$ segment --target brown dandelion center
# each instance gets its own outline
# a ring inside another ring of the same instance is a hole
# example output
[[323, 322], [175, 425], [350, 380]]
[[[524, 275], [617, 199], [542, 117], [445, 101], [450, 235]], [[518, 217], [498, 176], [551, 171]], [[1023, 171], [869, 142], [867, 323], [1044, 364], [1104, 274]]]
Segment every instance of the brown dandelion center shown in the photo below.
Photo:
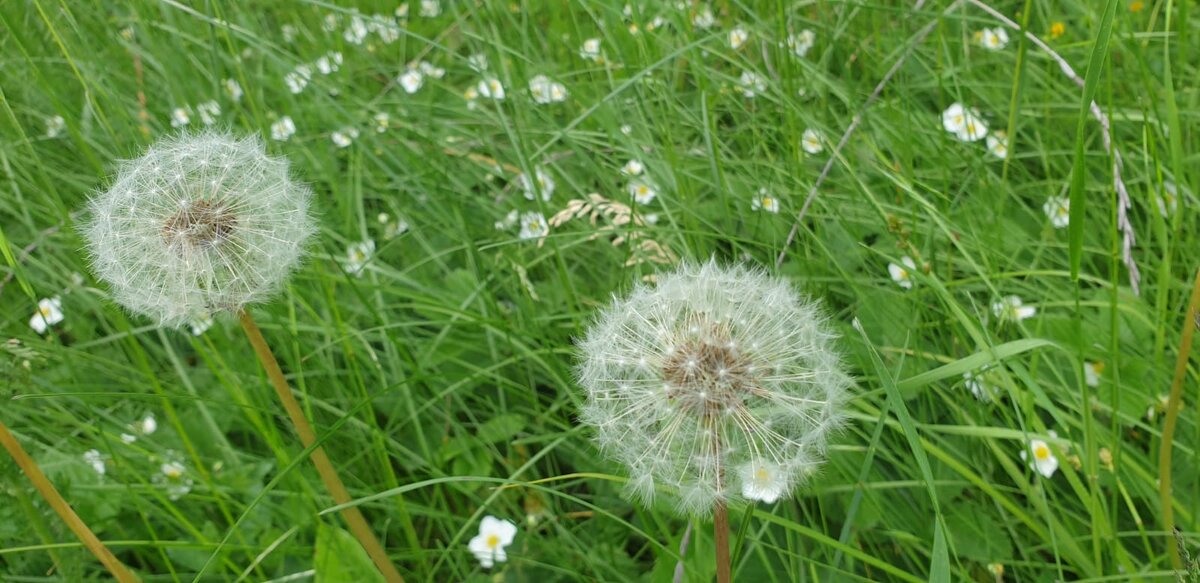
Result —
[[227, 205], [204, 200], [198, 200], [188, 204], [165, 221], [162, 230], [162, 236], [169, 246], [180, 244], [195, 248], [206, 248], [214, 246], [230, 238], [239, 219]]
[[676, 347], [662, 365], [662, 371], [667, 387], [669, 400], [681, 409], [697, 415], [711, 415], [741, 404], [746, 398], [756, 392], [758, 381], [754, 364], [748, 355], [741, 352], [727, 340], [709, 338], [705, 339], [690, 340]]

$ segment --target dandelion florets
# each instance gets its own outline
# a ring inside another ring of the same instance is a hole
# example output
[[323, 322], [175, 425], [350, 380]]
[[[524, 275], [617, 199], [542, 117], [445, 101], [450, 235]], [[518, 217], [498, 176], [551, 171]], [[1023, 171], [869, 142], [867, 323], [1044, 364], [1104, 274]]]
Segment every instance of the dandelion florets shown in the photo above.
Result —
[[785, 496], [817, 466], [831, 431], [841, 423], [840, 409], [850, 383], [831, 344], [835, 338], [815, 302], [801, 297], [786, 281], [743, 266], [723, 267], [711, 261], [704, 264], [685, 264], [672, 272], [659, 275], [657, 287], [641, 285], [603, 310], [579, 344], [582, 359], [576, 373], [588, 396], [580, 417], [596, 429], [599, 446], [630, 469], [630, 492], [648, 503], [661, 488], [678, 492], [678, 508], [688, 514], [704, 515], [718, 502], [757, 500], [772, 502]]
[[290, 178], [288, 161], [268, 155], [258, 137], [236, 138], [227, 134], [211, 132], [168, 137], [151, 146], [141, 157], [123, 162], [110, 188], [90, 199], [90, 217], [83, 229], [94, 270], [108, 284], [114, 299], [132, 312], [143, 314], [169, 326], [182, 326], [198, 318], [224, 311], [235, 311], [273, 295], [300, 260], [304, 241], [316, 230], [309, 214], [310, 188]]

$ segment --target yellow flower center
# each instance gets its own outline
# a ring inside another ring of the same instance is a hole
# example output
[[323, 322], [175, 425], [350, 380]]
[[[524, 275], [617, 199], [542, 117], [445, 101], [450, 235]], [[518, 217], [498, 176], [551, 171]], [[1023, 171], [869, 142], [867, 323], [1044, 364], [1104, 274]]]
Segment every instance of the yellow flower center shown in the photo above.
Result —
[[756, 469], [754, 476], [757, 481], [761, 482], [765, 482], [770, 479], [770, 475], [768, 471], [764, 468], [760, 467], [761, 468]]
[[953, 117], [953, 120], [955, 125], [959, 125], [964, 123], [964, 118], [961, 114]]
[[1035, 458], [1041, 461], [1047, 460], [1051, 456], [1050, 451], [1047, 446], [1043, 445], [1038, 445], [1034, 450]]
[[770, 208], [769, 207], [773, 206], [774, 202], [772, 198], [768, 197], [764, 197], [762, 200], [762, 206], [766, 207]]
[[487, 536], [486, 540], [486, 544], [489, 549], [494, 549], [500, 544], [500, 539], [496, 534], [492, 534]]
[[43, 318], [48, 318], [50, 315], [50, 310], [49, 306], [39, 307], [39, 312]]

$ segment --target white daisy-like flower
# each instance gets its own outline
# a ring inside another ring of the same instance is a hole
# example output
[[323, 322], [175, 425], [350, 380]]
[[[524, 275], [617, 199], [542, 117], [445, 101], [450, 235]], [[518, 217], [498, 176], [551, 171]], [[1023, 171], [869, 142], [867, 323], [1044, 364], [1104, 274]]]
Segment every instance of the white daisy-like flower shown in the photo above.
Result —
[[599, 61], [601, 57], [601, 39], [597, 38], [592, 38], [584, 41], [579, 52], [580, 57], [586, 60]]
[[322, 75], [328, 75], [338, 71], [343, 61], [343, 56], [341, 52], [331, 51], [318, 58], [314, 64]]
[[213, 325], [214, 321], [211, 315], [205, 313], [193, 317], [187, 324], [193, 336], [200, 336], [205, 332]]
[[985, 378], [986, 367], [977, 371], [968, 371], [963, 373], [964, 385], [973, 395], [977, 400], [987, 402], [992, 400], [996, 390]]
[[439, 0], [421, 0], [418, 14], [424, 18], [437, 18], [442, 12], [442, 8]]
[[384, 133], [390, 126], [390, 115], [385, 112], [381, 112], [374, 115], [372, 119], [375, 123], [375, 131], [378, 133]]
[[823, 144], [825, 140], [823, 133], [818, 130], [812, 128], [808, 128], [802, 133], [801, 144], [802, 148], [807, 154], [814, 155], [821, 153], [824, 148]]
[[509, 229], [516, 225], [519, 219], [519, 211], [515, 210], [511, 210], [502, 220], [494, 222], [495, 229], [499, 231]]
[[495, 78], [487, 78], [479, 82], [477, 86], [478, 95], [482, 97], [489, 98], [498, 101], [504, 100], [506, 95], [505, 89], [499, 80]]
[[151, 414], [147, 414], [144, 418], [131, 425], [131, 429], [136, 433], [145, 436], [152, 435], [157, 431], [158, 425], [155, 417]]
[[214, 100], [201, 103], [195, 107], [202, 123], [206, 126], [211, 126], [216, 122], [216, 118], [220, 115], [221, 111], [219, 103]]
[[967, 108], [960, 103], [955, 102], [942, 112], [943, 127], [946, 131], [954, 134], [962, 142], [973, 142], [983, 138], [987, 135], [988, 129], [985, 122], [981, 119], [977, 110]]
[[126, 433], [122, 433], [120, 436], [121, 441], [126, 444], [131, 444], [137, 441], [137, 437], [131, 434]]
[[1002, 130], [998, 130], [987, 135], [986, 142], [988, 153], [999, 159], [1006, 159], [1008, 152], [1008, 141], [1006, 133]]
[[394, 220], [388, 220], [386, 213], [380, 214], [381, 222], [384, 226], [383, 236], [385, 240], [390, 240], [395, 238], [395, 237], [408, 231], [410, 227], [409, 223], [402, 218], [398, 218]]
[[756, 73], [751, 71], [744, 71], [739, 78], [739, 84], [737, 88], [746, 98], [753, 98], [766, 91], [766, 82], [764, 78]]
[[731, 49], [736, 50], [745, 44], [749, 39], [750, 33], [740, 26], [730, 30], [728, 37], [729, 45]]
[[993, 303], [992, 308], [993, 314], [1002, 321], [1018, 322], [1036, 315], [1037, 309], [1032, 306], [1024, 306], [1021, 298], [1015, 295], [1008, 295]]
[[440, 79], [445, 76], [445, 69], [423, 60], [422, 60], [417, 63], [417, 67], [421, 72], [423, 74], [431, 78]]
[[190, 115], [188, 109], [181, 107], [179, 107], [172, 110], [170, 123], [171, 127], [176, 128], [184, 127], [190, 124]]
[[345, 270], [351, 275], [361, 277], [363, 273], [365, 266], [370, 260], [374, 254], [376, 248], [374, 240], [369, 239], [364, 241], [352, 244], [347, 249], [347, 257], [345, 263]]
[[770, 195], [766, 188], [760, 188], [757, 195], [751, 200], [751, 206], [752, 210], [760, 210], [774, 214], [778, 214], [780, 210], [780, 204], [779, 199]]
[[546, 104], [565, 101], [568, 93], [565, 87], [562, 83], [556, 82], [544, 75], [538, 75], [529, 81], [529, 89], [535, 103], [542, 104]]
[[414, 94], [422, 87], [424, 78], [421, 72], [415, 68], [410, 68], [397, 78], [398, 83], [407, 94]]
[[622, 135], [629, 136], [631, 135], [633, 130], [631, 125], [627, 124], [624, 124], [620, 126], [619, 130]]
[[815, 43], [815, 32], [809, 29], [804, 29], [798, 33], [789, 35], [786, 41], [787, 45], [797, 57], [805, 57]]
[[703, 30], [708, 29], [714, 26], [716, 22], [713, 12], [708, 6], [703, 6], [697, 10], [693, 16], [692, 21], [693, 26], [697, 29]]
[[520, 227], [519, 238], [523, 240], [538, 239], [548, 234], [549, 229], [545, 216], [538, 212], [528, 212], [521, 215], [520, 220]]
[[391, 44], [399, 38], [401, 30], [395, 21], [388, 17], [380, 15], [375, 15], [368, 24], [369, 30], [376, 33], [384, 44]]
[[519, 176], [525, 199], [534, 200], [539, 192], [543, 201], [549, 201], [556, 187], [553, 177], [541, 167], [537, 166], [534, 173], [535, 177], [532, 181], [526, 173]]
[[1007, 32], [1003, 27], [997, 27], [995, 28], [986, 28], [976, 32], [974, 36], [977, 42], [983, 47], [988, 50], [997, 51], [1001, 50], [1007, 46], [1009, 39]]
[[742, 496], [748, 500], [761, 501], [770, 504], [775, 502], [790, 490], [789, 478], [791, 473], [778, 465], [764, 460], [755, 460], [742, 466], [739, 471], [742, 484]]
[[281, 36], [285, 42], [290, 43], [294, 41], [298, 35], [298, 29], [294, 25], [288, 24], [281, 25]]
[[627, 189], [636, 203], [643, 205], [648, 205], [655, 199], [658, 193], [656, 189], [651, 183], [641, 180], [634, 180], [629, 183]]
[[410, 10], [409, 4], [407, 2], [403, 2], [398, 5], [394, 11], [394, 16], [402, 21], [407, 20]]
[[[1046, 478], [1052, 477], [1058, 468], [1058, 461], [1045, 441], [1037, 439], [1032, 439], [1028, 445], [1028, 449], [1020, 451], [1020, 456], [1022, 460], [1030, 461], [1030, 467]], [[1033, 460], [1029, 460], [1031, 451]]]
[[340, 128], [342, 129], [332, 132], [331, 137], [332, 142], [339, 148], [345, 148], [351, 145], [355, 139], [359, 138], [359, 133], [357, 129], [350, 126]]
[[340, 23], [341, 18], [339, 13], [329, 13], [324, 16], [322, 23], [322, 29], [327, 32], [332, 32], [336, 30]]
[[1085, 361], [1083, 367], [1086, 384], [1091, 387], [1098, 387], [1100, 383], [1102, 373], [1105, 367], [1104, 363], [1100, 362]]
[[65, 128], [65, 121], [63, 117], [58, 115], [56, 115], [46, 119], [46, 131], [45, 136], [50, 139], [58, 137]]
[[44, 334], [48, 328], [57, 324], [64, 320], [64, 315], [61, 309], [61, 299], [56, 296], [51, 298], [44, 298], [38, 301], [38, 309], [29, 321], [29, 326], [38, 334]]
[[642, 174], [644, 170], [643, 164], [637, 159], [630, 159], [621, 169], [621, 173], [628, 176], [637, 176]]
[[472, 86], [463, 91], [463, 96], [467, 103], [467, 110], [475, 110], [478, 106], [478, 101], [479, 93], [475, 86]]
[[1043, 210], [1050, 220], [1053, 227], [1059, 229], [1068, 227], [1070, 220], [1070, 201], [1068, 197], [1064, 196], [1052, 196], [1047, 199], [1043, 206]]
[[186, 468], [179, 461], [168, 461], [160, 464], [160, 473], [154, 477], [154, 483], [165, 489], [170, 500], [175, 501], [190, 493], [194, 482], [187, 474]]
[[480, 53], [476, 53], [468, 56], [467, 61], [468, 67], [478, 73], [482, 73], [488, 69], [488, 60], [486, 54]]
[[491, 516], [485, 516], [481, 521], [479, 533], [468, 542], [468, 547], [480, 563], [483, 568], [489, 569], [493, 567], [495, 563], [505, 562], [507, 558], [505, 548], [513, 543], [518, 528], [513, 522]]
[[234, 103], [239, 102], [243, 96], [244, 92], [240, 84], [236, 79], [228, 78], [223, 81], [226, 91]]
[[350, 20], [349, 26], [343, 32], [343, 38], [348, 42], [355, 45], [361, 45], [365, 39], [368, 33], [366, 22], [358, 15], [354, 15]]
[[83, 460], [98, 474], [102, 476], [106, 474], [106, 465], [105, 456], [95, 449], [87, 450], [83, 455]]
[[285, 75], [284, 80], [289, 89], [292, 94], [298, 94], [302, 92], [309, 82], [312, 76], [312, 70], [310, 66], [305, 64], [300, 64], [293, 70]]
[[888, 263], [888, 271], [890, 276], [897, 285], [904, 289], [912, 289], [914, 282], [911, 274], [917, 270], [914, 260], [908, 256], [902, 256], [900, 265], [893, 263]]
[[272, 139], [276, 141], [285, 141], [289, 140], [291, 136], [295, 134], [296, 130], [295, 125], [291, 117], [286, 115], [281, 117], [269, 127]]

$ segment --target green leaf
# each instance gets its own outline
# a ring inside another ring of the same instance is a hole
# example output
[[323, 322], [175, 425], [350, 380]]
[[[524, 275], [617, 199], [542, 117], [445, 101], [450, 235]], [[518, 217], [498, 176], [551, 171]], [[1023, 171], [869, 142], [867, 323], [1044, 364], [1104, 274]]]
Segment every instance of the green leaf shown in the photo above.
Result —
[[935, 524], [935, 534], [931, 560], [930, 577], [929, 581], [932, 583], [950, 583], [950, 578], [949, 561], [945, 534], [943, 528], [942, 521], [938, 520]]
[[1052, 341], [1041, 339], [1023, 339], [1005, 343], [994, 347], [986, 351], [982, 351], [929, 371], [908, 378], [897, 382], [896, 386], [902, 391], [907, 392], [916, 390], [943, 379], [960, 376], [966, 372], [976, 370], [985, 365], [1001, 361], [1010, 357], [1042, 347], [1051, 346], [1058, 346]]
[[314, 561], [315, 576], [314, 581], [318, 583], [343, 583], [347, 582], [364, 583], [384, 582], [383, 578], [357, 540], [349, 533], [337, 527], [321, 524], [318, 530]]

